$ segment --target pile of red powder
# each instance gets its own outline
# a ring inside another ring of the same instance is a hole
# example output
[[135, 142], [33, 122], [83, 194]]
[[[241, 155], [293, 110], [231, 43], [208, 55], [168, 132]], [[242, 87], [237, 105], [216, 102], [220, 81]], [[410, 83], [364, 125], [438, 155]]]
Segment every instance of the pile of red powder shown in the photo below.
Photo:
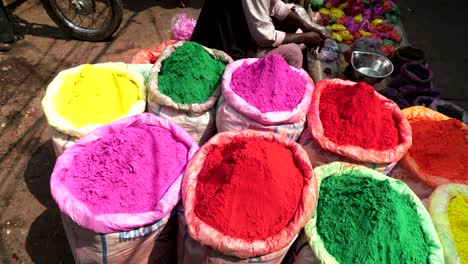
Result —
[[301, 170], [296, 166], [295, 159], [291, 151], [278, 143], [262, 139], [240, 138], [226, 145], [217, 146], [210, 152], [198, 177], [195, 213], [200, 219], [224, 234], [249, 241], [265, 239], [274, 235], [283, 229], [291, 220], [299, 204], [302, 195], [303, 179]]
[[419, 121], [411, 122], [413, 140], [413, 144], [409, 150], [409, 152], [420, 168], [422, 170], [428, 174], [446, 178], [460, 180], [467, 179], [468, 175], [468, 143], [462, 129], [462, 123], [455, 119], [440, 121]]
[[242, 66], [235, 70], [232, 75], [232, 79], [230, 84], [234, 92], [263, 113], [267, 112], [282, 111], [289, 111], [295, 108], [301, 101], [305, 93], [307, 82], [300, 74], [291, 69], [283, 57], [277, 54], [271, 54], [251, 64]]
[[339, 145], [351, 145], [361, 147], [365, 149], [386, 150], [393, 148], [399, 144], [399, 134], [396, 123], [393, 117], [392, 111], [385, 107], [376, 95], [372, 86], [366, 83], [361, 82], [353, 86], [339, 84], [327, 86], [322, 92], [319, 105], [320, 117], [324, 129], [324, 133], [327, 138]]

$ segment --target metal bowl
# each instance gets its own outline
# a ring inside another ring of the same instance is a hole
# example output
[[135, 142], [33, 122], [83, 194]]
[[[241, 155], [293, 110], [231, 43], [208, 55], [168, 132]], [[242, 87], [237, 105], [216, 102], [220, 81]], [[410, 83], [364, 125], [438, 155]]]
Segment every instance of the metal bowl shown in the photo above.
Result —
[[392, 63], [389, 59], [384, 56], [378, 54], [367, 52], [357, 51], [353, 51], [351, 59], [351, 63], [354, 69], [354, 74], [356, 78], [356, 81], [363, 81], [373, 85], [378, 83], [384, 79], [388, 76], [393, 72], [394, 67]]

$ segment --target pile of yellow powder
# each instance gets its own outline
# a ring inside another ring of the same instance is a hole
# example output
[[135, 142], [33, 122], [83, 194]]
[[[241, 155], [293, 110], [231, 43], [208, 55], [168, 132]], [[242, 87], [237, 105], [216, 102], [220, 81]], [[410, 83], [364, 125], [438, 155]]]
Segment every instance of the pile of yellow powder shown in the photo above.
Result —
[[451, 229], [454, 239], [456, 248], [461, 259], [461, 263], [468, 263], [468, 197], [460, 195], [458, 195], [450, 201], [448, 211], [448, 215]]
[[56, 109], [61, 116], [66, 119], [78, 128], [88, 125], [99, 124], [105, 124], [113, 121], [125, 116], [138, 99], [139, 92], [138, 87], [133, 81], [124, 76], [115, 73], [110, 70], [86, 64], [78, 74], [66, 77], [62, 86], [56, 98]]

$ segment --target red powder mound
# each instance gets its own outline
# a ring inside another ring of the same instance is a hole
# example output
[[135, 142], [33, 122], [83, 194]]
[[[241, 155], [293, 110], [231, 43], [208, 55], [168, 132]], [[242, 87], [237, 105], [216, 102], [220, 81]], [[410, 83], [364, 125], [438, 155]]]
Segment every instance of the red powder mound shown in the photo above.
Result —
[[462, 123], [454, 119], [440, 121], [419, 121], [411, 122], [413, 140], [413, 144], [409, 150], [411, 156], [416, 162], [421, 170], [430, 175], [435, 175], [441, 177], [460, 180], [467, 179], [468, 175], [468, 143], [465, 139], [464, 133], [462, 129]]
[[267, 141], [263, 139], [237, 139], [239, 140], [215, 149], [208, 155], [203, 168], [198, 177], [197, 190], [197, 199], [195, 205], [195, 213], [200, 219], [226, 235], [243, 239], [247, 241], [262, 240], [274, 235], [284, 228], [291, 220], [298, 206], [302, 195], [303, 177], [301, 172], [296, 165], [291, 151], [278, 143]]
[[325, 136], [332, 141], [340, 145], [352, 145], [361, 147], [365, 149], [386, 150], [393, 148], [399, 144], [399, 133], [391, 110], [387, 109], [375, 94], [374, 90], [372, 86], [361, 82], [353, 86], [341, 85], [329, 86], [322, 91], [319, 108], [320, 112], [320, 117], [324, 130]]

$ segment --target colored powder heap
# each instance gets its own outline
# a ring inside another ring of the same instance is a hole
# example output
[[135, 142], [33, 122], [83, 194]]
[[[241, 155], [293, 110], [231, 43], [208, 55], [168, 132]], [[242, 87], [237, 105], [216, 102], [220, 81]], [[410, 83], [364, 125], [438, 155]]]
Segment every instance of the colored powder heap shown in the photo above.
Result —
[[468, 263], [468, 197], [458, 195], [450, 201], [448, 211], [448, 215], [451, 229], [454, 239], [458, 254], [461, 259], [461, 263]]
[[399, 134], [396, 123], [393, 117], [392, 111], [385, 107], [376, 95], [372, 86], [362, 82], [353, 86], [339, 85], [326, 87], [321, 94], [319, 108], [321, 121], [324, 129], [324, 133], [327, 138], [339, 145], [351, 145], [361, 147], [365, 149], [386, 150], [393, 148], [399, 144]]
[[259, 139], [239, 139], [222, 147], [214, 148], [205, 161], [204, 167], [198, 176], [197, 193], [197, 200], [195, 204], [195, 212], [200, 219], [224, 234], [249, 241], [265, 239], [274, 235], [284, 228], [291, 220], [300, 202], [303, 185], [303, 177], [301, 171], [296, 166], [293, 154], [286, 148], [278, 143]]
[[411, 156], [422, 170], [430, 175], [435, 175], [449, 179], [453, 179], [462, 180], [468, 178], [468, 143], [465, 139], [464, 133], [462, 129], [462, 123], [455, 119], [440, 121], [419, 121], [411, 122], [413, 143], [409, 151]]
[[100, 214], [125, 213], [139, 213], [152, 211], [166, 192], [169, 187], [184, 170], [187, 162], [188, 149], [186, 145], [173, 136], [171, 132], [163, 128], [140, 124], [133, 127], [129, 127], [108, 135], [88, 146], [76, 156], [70, 169], [66, 172], [64, 184], [76, 198], [88, 206], [93, 213]]
[[126, 77], [116, 74], [109, 70], [93, 66], [88, 64], [84, 66], [80, 73], [74, 76], [70, 76], [66, 77], [56, 99], [57, 106], [57, 112], [76, 127], [81, 127], [94, 124], [105, 124], [125, 116], [138, 99], [139, 93], [137, 85]]
[[162, 62], [161, 70], [158, 79], [158, 83], [160, 92], [170, 97], [174, 102], [183, 104], [192, 103], [201, 103], [207, 101], [217, 87], [219, 86], [225, 66], [221, 61], [215, 59], [199, 44], [192, 42], [185, 42], [182, 46], [178, 47], [171, 55]]
[[426, 234], [422, 233], [420, 219], [414, 207], [409, 200], [396, 191], [392, 189], [388, 181], [380, 181], [372, 178], [350, 177], [351, 175], [333, 176], [324, 179], [321, 185], [319, 199], [317, 207], [317, 230], [328, 252], [337, 259], [339, 263], [428, 263], [429, 247], [424, 238]]
[[301, 101], [305, 93], [307, 81], [303, 78], [289, 66], [282, 56], [277, 54], [273, 54], [260, 59], [249, 65], [240, 67], [233, 73], [231, 81], [231, 86], [234, 92], [258, 109], [263, 113], [278, 111], [290, 111], [296, 107]]

